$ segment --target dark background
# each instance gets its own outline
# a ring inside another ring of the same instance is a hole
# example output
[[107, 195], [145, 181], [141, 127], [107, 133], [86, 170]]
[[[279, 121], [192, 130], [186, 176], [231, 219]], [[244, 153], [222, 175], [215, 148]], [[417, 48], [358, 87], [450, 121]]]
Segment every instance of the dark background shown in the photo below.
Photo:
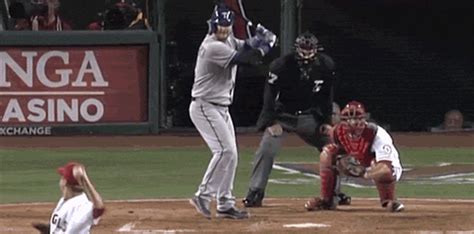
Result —
[[[333, 57], [337, 65], [339, 77], [337, 89], [336, 100], [340, 105], [354, 99], [364, 102], [374, 119], [396, 131], [423, 131], [442, 122], [446, 111], [457, 108], [464, 114], [465, 120], [474, 121], [474, 48], [474, 8], [471, 0], [442, 1], [434, 0], [302, 0], [302, 11], [301, 31], [309, 30], [316, 35], [328, 54]], [[210, 17], [213, 7], [213, 0], [167, 0], [165, 6], [167, 55], [166, 53], [168, 88], [168, 118], [173, 127], [192, 127], [188, 113], [196, 52], [207, 30], [206, 20]], [[270, 53], [264, 66], [257, 68], [240, 67], [234, 104], [231, 108], [235, 126], [240, 127], [250, 127], [254, 126], [261, 108], [263, 88], [267, 66], [271, 60], [280, 55], [278, 46]], [[102, 11], [113, 1], [70, 1], [62, 0], [61, 10], [63, 17], [71, 23], [74, 29], [83, 29]], [[280, 34], [280, 1], [272, 0], [243, 0], [247, 15], [254, 23], [260, 22], [278, 35]]]
[[[359, 100], [366, 104], [367, 108], [375, 120], [397, 131], [423, 131], [442, 122], [446, 111], [458, 108], [465, 116], [465, 120], [474, 120], [473, 34], [474, 10], [470, 1], [437, 1], [419, 0], [415, 2], [404, 0], [366, 0], [362, 1], [346, 0], [315, 1], [303, 0], [301, 31], [308, 30], [316, 34], [326, 51], [337, 63], [339, 77], [336, 100], [341, 105], [353, 99]], [[212, 5], [199, 1], [178, 0], [170, 2], [167, 9], [168, 36], [169, 40], [175, 42], [173, 46], [180, 64], [170, 69], [170, 81], [179, 84], [172, 93], [177, 93], [170, 99], [170, 107], [174, 108], [173, 116], [175, 126], [192, 126], [187, 113], [187, 109], [192, 82], [195, 56], [199, 45], [207, 29], [205, 22], [212, 10]], [[258, 69], [241, 69], [237, 84], [234, 104], [231, 109], [234, 115], [234, 124], [239, 127], [254, 126], [261, 107], [265, 67]], [[255, 1], [243, 0], [247, 15], [254, 22], [260, 22], [279, 35], [280, 11], [280, 2], [268, 0]], [[270, 57], [278, 56], [278, 47]]]

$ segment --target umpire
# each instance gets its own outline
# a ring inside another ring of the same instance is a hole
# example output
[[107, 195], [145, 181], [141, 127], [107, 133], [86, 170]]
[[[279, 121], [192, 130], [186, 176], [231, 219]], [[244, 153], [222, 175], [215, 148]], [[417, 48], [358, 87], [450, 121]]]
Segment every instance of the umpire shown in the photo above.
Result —
[[335, 65], [332, 59], [327, 55], [318, 51], [318, 40], [312, 33], [306, 32], [296, 37], [295, 51], [274, 60], [271, 64], [264, 92], [263, 106], [257, 124], [258, 129], [264, 133], [254, 159], [248, 194], [243, 201], [246, 207], [261, 207], [265, 190], [273, 165], [274, 159], [281, 147], [282, 140], [286, 137], [288, 132], [294, 132], [307, 143], [321, 150], [328, 141], [328, 136], [324, 133], [326, 124], [331, 124], [332, 108], [335, 78]]

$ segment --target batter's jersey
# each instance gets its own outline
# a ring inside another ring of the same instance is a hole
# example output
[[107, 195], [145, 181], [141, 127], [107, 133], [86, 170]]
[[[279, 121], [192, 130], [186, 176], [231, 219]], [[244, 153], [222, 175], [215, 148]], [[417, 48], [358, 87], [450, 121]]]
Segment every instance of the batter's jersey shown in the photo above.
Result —
[[94, 224], [93, 211], [93, 204], [88, 199], [85, 193], [66, 200], [63, 198], [60, 199], [51, 217], [50, 222], [50, 234], [88, 234], [92, 225]]
[[205, 101], [222, 105], [228, 105], [232, 104], [236, 78], [237, 66], [229, 63], [237, 53], [237, 50], [243, 46], [244, 41], [237, 39], [232, 35], [229, 36], [225, 42], [217, 40], [213, 34], [211, 34], [206, 36], [200, 46], [198, 53], [195, 69], [195, 76], [191, 94], [193, 98], [199, 98]]

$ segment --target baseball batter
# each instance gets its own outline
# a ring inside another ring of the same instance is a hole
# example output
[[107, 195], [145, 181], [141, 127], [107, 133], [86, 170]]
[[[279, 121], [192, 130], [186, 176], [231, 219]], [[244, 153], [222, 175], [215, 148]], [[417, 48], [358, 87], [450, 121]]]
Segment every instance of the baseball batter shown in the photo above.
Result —
[[102, 199], [98, 192], [95, 189], [87, 175], [83, 165], [75, 162], [71, 162], [58, 169], [58, 173], [62, 176], [59, 183], [60, 188], [62, 192], [62, 196], [53, 212], [51, 216], [49, 225], [43, 224], [34, 224], [32, 225], [42, 233], [67, 234], [86, 234], [90, 233], [91, 226], [97, 224], [105, 209]]
[[276, 36], [271, 32], [260, 26], [257, 29], [256, 36], [245, 41], [236, 39], [232, 33], [232, 26], [235, 14], [225, 6], [221, 5], [215, 8], [210, 23], [210, 32], [204, 39], [200, 46], [196, 62], [194, 83], [192, 89], [192, 101], [189, 108], [189, 113], [193, 123], [212, 152], [212, 158], [195, 195], [190, 201], [199, 213], [207, 218], [211, 218], [210, 203], [213, 197], [217, 199], [217, 217], [243, 219], [250, 217], [247, 211], [238, 210], [235, 206], [235, 198], [232, 193], [233, 185], [238, 158], [237, 148], [234, 127], [228, 106], [232, 104], [236, 79], [237, 65], [242, 64], [256, 65], [260, 63], [264, 55], [268, 53], [275, 42]]
[[[382, 207], [386, 207], [390, 212], [399, 212], [404, 209], [404, 205], [395, 199], [395, 185], [402, 175], [402, 166], [399, 158], [399, 154], [395, 146], [391, 137], [386, 130], [374, 123], [367, 123], [367, 115], [364, 107], [360, 102], [352, 101], [347, 104], [341, 112], [342, 122], [334, 126], [331, 131], [332, 143], [326, 145], [320, 155], [320, 166], [321, 188], [320, 197], [314, 198], [308, 201], [305, 206], [308, 211], [317, 210], [324, 210], [335, 209], [337, 204], [333, 200], [335, 183], [338, 172], [336, 168], [350, 176], [361, 177], [368, 179], [372, 179], [375, 183], [379, 193], [380, 203]], [[346, 157], [354, 158], [347, 163], [341, 162]], [[340, 155], [351, 155], [346, 156], [342, 159], [337, 158]]]

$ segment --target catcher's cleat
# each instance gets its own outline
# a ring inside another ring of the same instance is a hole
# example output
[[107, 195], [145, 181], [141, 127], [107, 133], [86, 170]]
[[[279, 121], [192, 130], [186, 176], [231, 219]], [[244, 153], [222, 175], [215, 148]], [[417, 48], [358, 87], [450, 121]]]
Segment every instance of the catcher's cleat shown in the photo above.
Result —
[[250, 215], [247, 211], [243, 210], [239, 210], [234, 207], [231, 208], [227, 210], [223, 211], [221, 211], [217, 210], [217, 212], [216, 217], [219, 218], [240, 219], [246, 219], [250, 217]]
[[338, 193], [336, 197], [337, 197], [338, 205], [350, 205], [351, 203], [351, 197], [346, 195], [347, 194], [342, 193]]
[[404, 206], [401, 202], [394, 200], [396, 201], [385, 201], [382, 203], [382, 207], [386, 208], [388, 211], [393, 212], [399, 212], [403, 211], [405, 207]]
[[337, 206], [336, 203], [331, 201], [331, 202], [326, 201], [318, 197], [316, 197], [307, 201], [304, 206], [307, 211], [327, 210], [335, 210]]
[[193, 198], [189, 200], [190, 204], [193, 205], [198, 212], [208, 219], [211, 219], [210, 202], [198, 196], [194, 196]]

